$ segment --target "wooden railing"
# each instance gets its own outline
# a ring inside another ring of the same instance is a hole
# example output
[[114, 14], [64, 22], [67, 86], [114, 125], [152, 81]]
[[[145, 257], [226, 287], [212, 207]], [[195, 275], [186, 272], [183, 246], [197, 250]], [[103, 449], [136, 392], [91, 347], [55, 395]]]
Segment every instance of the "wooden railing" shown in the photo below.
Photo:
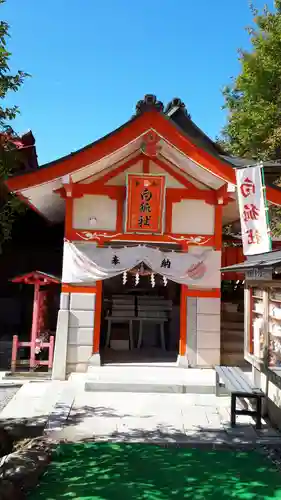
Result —
[[36, 359], [36, 348], [38, 344], [36, 341], [32, 342], [31, 341], [27, 342], [19, 342], [18, 335], [14, 335], [13, 338], [12, 349], [11, 366], [11, 370], [13, 373], [16, 369], [17, 363], [17, 354], [19, 349], [23, 347], [30, 347], [30, 357], [26, 361], [30, 368], [33, 369], [38, 366], [48, 366], [48, 370], [52, 369], [53, 362], [54, 348], [54, 336], [50, 336], [49, 342], [40, 342], [40, 349], [48, 348], [48, 359], [44, 360]]

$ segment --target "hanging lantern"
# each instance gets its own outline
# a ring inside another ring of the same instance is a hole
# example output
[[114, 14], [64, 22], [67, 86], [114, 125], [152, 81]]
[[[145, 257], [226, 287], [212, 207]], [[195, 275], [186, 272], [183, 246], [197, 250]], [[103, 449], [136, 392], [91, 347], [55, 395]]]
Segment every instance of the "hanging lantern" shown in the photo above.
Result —
[[137, 286], [138, 285], [140, 280], [140, 276], [139, 273], [136, 273], [135, 278], [135, 286]]
[[124, 271], [123, 274], [123, 284], [124, 286], [127, 282], [127, 271]]
[[156, 287], [155, 286], [155, 276], [153, 272], [150, 276], [151, 284], [152, 288]]
[[168, 280], [166, 276], [163, 276], [163, 282], [164, 286], [167, 286]]

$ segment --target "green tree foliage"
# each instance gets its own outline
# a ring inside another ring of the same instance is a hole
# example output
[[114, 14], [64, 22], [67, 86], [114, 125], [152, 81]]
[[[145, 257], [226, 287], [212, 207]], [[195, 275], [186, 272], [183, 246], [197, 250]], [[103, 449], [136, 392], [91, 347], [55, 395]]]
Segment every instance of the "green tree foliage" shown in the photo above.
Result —
[[[9, 107], [5, 106], [5, 98], [10, 91], [17, 92], [28, 75], [22, 71], [18, 71], [15, 75], [10, 73], [9, 62], [11, 55], [7, 49], [7, 41], [9, 37], [9, 25], [4, 21], [0, 21], [0, 249], [5, 241], [11, 237], [12, 225], [17, 216], [24, 211], [24, 207], [16, 197], [8, 194], [3, 181], [15, 171], [17, 163], [17, 150], [14, 143], [16, 138], [16, 134], [10, 125], [11, 120], [13, 120], [19, 112], [18, 106], [13, 106]], [[5, 2], [5, 0], [0, 0], [0, 8]]]
[[[273, 12], [266, 5], [261, 13], [252, 7], [254, 27], [247, 28], [252, 46], [251, 51], [239, 50], [239, 58], [241, 65], [241, 72], [223, 91], [225, 102], [224, 108], [228, 109], [229, 113], [227, 123], [222, 132], [222, 138], [219, 143], [233, 155], [260, 160], [274, 160], [281, 159], [281, 0], [276, 0]], [[274, 207], [270, 209], [271, 213], [272, 229], [275, 235], [281, 234], [281, 210]], [[280, 179], [276, 182], [280, 186]]]
[[252, 48], [251, 52], [240, 50], [239, 55], [241, 66], [241, 72], [233, 81], [231, 85], [226, 86], [223, 92], [225, 100], [225, 106], [229, 111], [228, 121], [223, 131], [223, 137], [227, 146], [233, 154], [260, 160], [281, 158], [281, 18], [281, 0], [276, 2], [276, 10], [272, 13], [266, 6], [261, 14], [252, 8], [254, 19], [255, 28], [247, 28], [251, 41]]

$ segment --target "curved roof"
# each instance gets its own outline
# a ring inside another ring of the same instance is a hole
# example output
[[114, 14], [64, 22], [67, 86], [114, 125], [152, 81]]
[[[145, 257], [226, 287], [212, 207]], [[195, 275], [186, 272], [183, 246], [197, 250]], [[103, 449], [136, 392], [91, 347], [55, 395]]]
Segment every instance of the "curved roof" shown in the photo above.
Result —
[[[79, 182], [84, 178], [107, 169], [112, 166], [133, 156], [139, 151], [144, 136], [148, 131], [153, 130], [160, 136], [163, 147], [161, 152], [167, 159], [187, 172], [196, 169], [213, 179], [209, 188], [216, 189], [226, 183], [236, 184], [235, 171], [231, 157], [224, 156], [222, 149], [203, 133], [192, 121], [185, 108], [184, 104], [178, 99], [174, 99], [168, 106], [164, 112], [162, 103], [153, 96], [148, 95], [137, 104], [137, 114], [124, 124], [112, 132], [75, 152], [44, 165], [34, 171], [12, 177], [6, 181], [7, 187], [21, 197], [34, 208], [52, 221], [62, 220], [64, 209], [64, 201], [54, 192], [62, 186], [66, 176], [71, 176], [73, 182]], [[281, 204], [281, 192], [274, 187], [268, 186], [267, 191], [268, 198], [272, 203]]]

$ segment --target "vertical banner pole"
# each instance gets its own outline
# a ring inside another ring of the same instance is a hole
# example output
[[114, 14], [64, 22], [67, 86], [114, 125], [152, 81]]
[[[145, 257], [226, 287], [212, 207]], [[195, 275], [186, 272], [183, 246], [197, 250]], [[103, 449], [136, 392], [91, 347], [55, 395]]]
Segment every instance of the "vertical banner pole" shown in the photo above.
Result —
[[270, 225], [269, 208], [266, 196], [266, 189], [264, 173], [264, 168], [262, 163], [261, 166], [261, 173], [263, 189], [263, 195], [265, 210], [266, 220], [268, 233], [269, 243], [269, 250], [272, 251], [272, 245], [271, 230]]

